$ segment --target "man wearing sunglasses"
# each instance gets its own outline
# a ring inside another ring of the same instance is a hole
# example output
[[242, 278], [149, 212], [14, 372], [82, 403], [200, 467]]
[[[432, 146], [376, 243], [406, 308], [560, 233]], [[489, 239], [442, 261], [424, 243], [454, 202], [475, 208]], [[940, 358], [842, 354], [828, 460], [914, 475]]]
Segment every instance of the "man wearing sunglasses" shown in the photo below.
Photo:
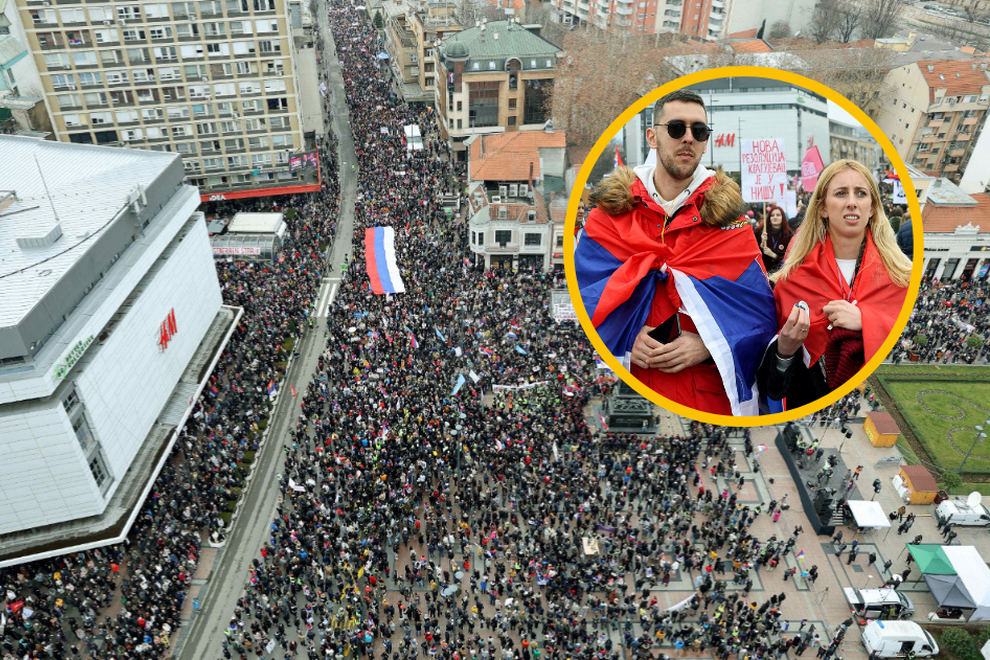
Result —
[[683, 88], [662, 98], [654, 105], [653, 124], [646, 132], [647, 141], [656, 152], [656, 164], [617, 169], [596, 188], [590, 199], [598, 207], [592, 210], [575, 253], [575, 268], [584, 305], [605, 345], [627, 366], [635, 377], [666, 398], [698, 411], [729, 415], [758, 415], [755, 375], [764, 350], [777, 330], [774, 301], [753, 232], [741, 219], [742, 201], [738, 185], [721, 171], [711, 171], [700, 164], [711, 133], [703, 100], [697, 93]]

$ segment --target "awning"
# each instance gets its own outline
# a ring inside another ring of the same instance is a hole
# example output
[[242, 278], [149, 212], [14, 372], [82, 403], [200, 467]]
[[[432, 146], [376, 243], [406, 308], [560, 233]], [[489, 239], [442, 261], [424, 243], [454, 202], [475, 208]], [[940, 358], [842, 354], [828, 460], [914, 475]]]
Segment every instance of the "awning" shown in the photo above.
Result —
[[882, 507], [878, 502], [868, 501], [848, 501], [847, 503], [859, 528], [875, 528], [873, 529], [887, 528], [891, 526], [890, 522]]
[[975, 609], [977, 604], [963, 583], [958, 575], [925, 575], [924, 579], [936, 601], [940, 607], [950, 607], [966, 609]]
[[907, 546], [911, 555], [917, 563], [918, 567], [922, 574], [951, 575], [957, 575], [957, 572], [952, 563], [946, 555], [942, 546], [933, 544], [921, 544], [917, 545], [909, 544]]
[[980, 552], [973, 546], [943, 546], [945, 555], [959, 574], [961, 584], [976, 602], [976, 608], [969, 621], [983, 621], [990, 620], [990, 570]]

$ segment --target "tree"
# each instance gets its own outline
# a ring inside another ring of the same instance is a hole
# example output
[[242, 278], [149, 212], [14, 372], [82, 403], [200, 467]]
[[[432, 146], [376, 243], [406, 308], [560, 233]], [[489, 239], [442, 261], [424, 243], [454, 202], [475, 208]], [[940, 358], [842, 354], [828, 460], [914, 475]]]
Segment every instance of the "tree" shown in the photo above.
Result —
[[382, 16], [380, 10], [376, 10], [374, 18], [374, 23], [375, 27], [379, 30], [383, 28], [383, 21]]
[[972, 23], [978, 21], [983, 21], [987, 19], [990, 14], [986, 5], [980, 6], [980, 3], [976, 2], [970, 2], [962, 7], [966, 21]]
[[771, 25], [767, 38], [771, 40], [778, 39], [793, 37], [793, 32], [788, 22], [783, 20], [778, 20]]
[[680, 54], [679, 49], [669, 47], [676, 37], [670, 34], [642, 36], [623, 31], [591, 29], [570, 30], [564, 39], [564, 56], [559, 62], [553, 88], [548, 102], [555, 129], [567, 131], [568, 145], [592, 145], [627, 107], [653, 89], [675, 78], [677, 73], [663, 60], [667, 55]]
[[913, 343], [918, 346], [926, 346], [929, 342], [929, 338], [926, 334], [922, 333], [917, 333], [913, 339]]
[[869, 114], [871, 109], [876, 110], [873, 106], [881, 104], [884, 99], [889, 98], [892, 90], [886, 80], [887, 73], [898, 64], [896, 52], [890, 49], [880, 48], [831, 48], [826, 45], [809, 50], [793, 52], [808, 64], [808, 69], [802, 73], [834, 89]]
[[851, 39], [854, 32], [860, 23], [860, 11], [859, 7], [851, 2], [846, 2], [841, 6], [837, 23], [837, 35], [840, 41], [847, 44]]
[[839, 6], [838, 0], [819, 0], [815, 6], [815, 10], [810, 23], [809, 28], [810, 35], [819, 45], [831, 40], [833, 33], [838, 29]]
[[980, 348], [984, 343], [984, 338], [979, 334], [974, 333], [967, 337], [966, 342], [966, 346], [970, 348]]
[[763, 19], [762, 23], [756, 35], [756, 39], [762, 40], [764, 36], [764, 33], [766, 25], [766, 19]]
[[861, 4], [861, 32], [863, 37], [869, 39], [878, 39], [891, 36], [900, 25], [900, 20], [903, 6], [899, 0], [863, 0]]

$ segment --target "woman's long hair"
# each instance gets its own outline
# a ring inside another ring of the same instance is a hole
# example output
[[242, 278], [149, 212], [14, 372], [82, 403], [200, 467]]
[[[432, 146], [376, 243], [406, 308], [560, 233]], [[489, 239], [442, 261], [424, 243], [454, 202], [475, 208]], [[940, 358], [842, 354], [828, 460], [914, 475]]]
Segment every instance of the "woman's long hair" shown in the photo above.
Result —
[[787, 245], [791, 239], [793, 233], [788, 221], [787, 213], [784, 209], [776, 205], [768, 205], [766, 209], [766, 213], [756, 227], [756, 233], [761, 235], [765, 227], [769, 236], [773, 230], [770, 218], [775, 210], [779, 210], [783, 219], [781, 229], [780, 240], [783, 244]]
[[820, 175], [815, 190], [808, 203], [804, 221], [796, 233], [781, 269], [771, 276], [772, 281], [776, 282], [787, 278], [791, 271], [798, 267], [817, 244], [825, 240], [828, 226], [827, 216], [823, 217], [828, 186], [835, 175], [843, 170], [855, 170], [863, 176], [871, 192], [871, 206], [873, 212], [869, 220], [868, 227], [884, 267], [891, 281], [899, 287], [906, 287], [910, 281], [912, 262], [898, 248], [895, 235], [883, 209], [879, 189], [872, 175], [866, 167], [854, 160], [843, 159], [831, 163]]

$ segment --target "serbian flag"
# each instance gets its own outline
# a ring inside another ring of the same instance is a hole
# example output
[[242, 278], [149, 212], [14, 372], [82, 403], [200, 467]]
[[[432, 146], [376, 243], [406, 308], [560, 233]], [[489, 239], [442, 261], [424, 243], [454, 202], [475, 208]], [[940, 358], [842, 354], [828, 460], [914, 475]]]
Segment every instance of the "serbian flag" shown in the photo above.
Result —
[[624, 166], [622, 159], [619, 152], [619, 146], [616, 144], [615, 151], [614, 167], [618, 168]]
[[372, 291], [376, 294], [385, 294], [404, 293], [405, 289], [397, 266], [394, 239], [394, 229], [390, 227], [375, 227], [365, 230], [365, 254], [367, 271]]
[[605, 431], [608, 431], [609, 429], [604, 417], [599, 413], [597, 414], [598, 418], [601, 425]]
[[482, 353], [490, 357], [494, 355], [493, 351], [491, 349], [484, 347], [482, 347], [477, 350]]
[[274, 382], [272, 379], [269, 384], [267, 388], [267, 391], [269, 395], [273, 395], [276, 391], [276, 387]]
[[791, 271], [787, 278], [778, 281], [775, 290], [778, 317], [781, 328], [797, 302], [804, 301], [808, 304], [811, 316], [811, 324], [802, 348], [803, 360], [808, 367], [817, 362], [825, 352], [832, 332], [827, 329], [830, 324], [823, 311], [824, 306], [834, 300], [847, 300], [858, 307], [864, 320], [862, 333], [864, 364], [877, 353], [891, 332], [905, 300], [907, 289], [896, 286], [890, 279], [873, 242], [872, 232], [867, 231], [865, 248], [859, 270], [850, 289], [837, 266], [830, 237], [817, 243], [798, 268]]
[[[667, 228], [665, 239], [640, 230], [639, 214], [655, 217], [651, 209], [610, 217], [599, 208], [592, 212], [575, 252], [576, 273], [583, 303], [599, 335], [612, 354], [627, 364], [635, 339], [656, 306], [665, 319], [679, 312], [690, 317], [716, 365], [732, 415], [759, 415], [756, 375], [766, 348], [778, 329], [773, 297], [752, 232], [747, 225], [720, 228], [697, 225], [691, 213], [677, 215]], [[642, 183], [636, 180], [632, 192], [649, 198]], [[705, 182], [697, 189], [702, 193], [711, 185]]]
[[902, 183], [898, 174], [894, 172], [890, 172], [882, 182], [891, 184], [893, 189], [891, 196], [892, 203], [897, 204], [907, 204], [907, 198]]
[[802, 160], [801, 169], [801, 186], [804, 191], [814, 191], [819, 175], [824, 168], [823, 160], [816, 146], [812, 146], [807, 149]]

